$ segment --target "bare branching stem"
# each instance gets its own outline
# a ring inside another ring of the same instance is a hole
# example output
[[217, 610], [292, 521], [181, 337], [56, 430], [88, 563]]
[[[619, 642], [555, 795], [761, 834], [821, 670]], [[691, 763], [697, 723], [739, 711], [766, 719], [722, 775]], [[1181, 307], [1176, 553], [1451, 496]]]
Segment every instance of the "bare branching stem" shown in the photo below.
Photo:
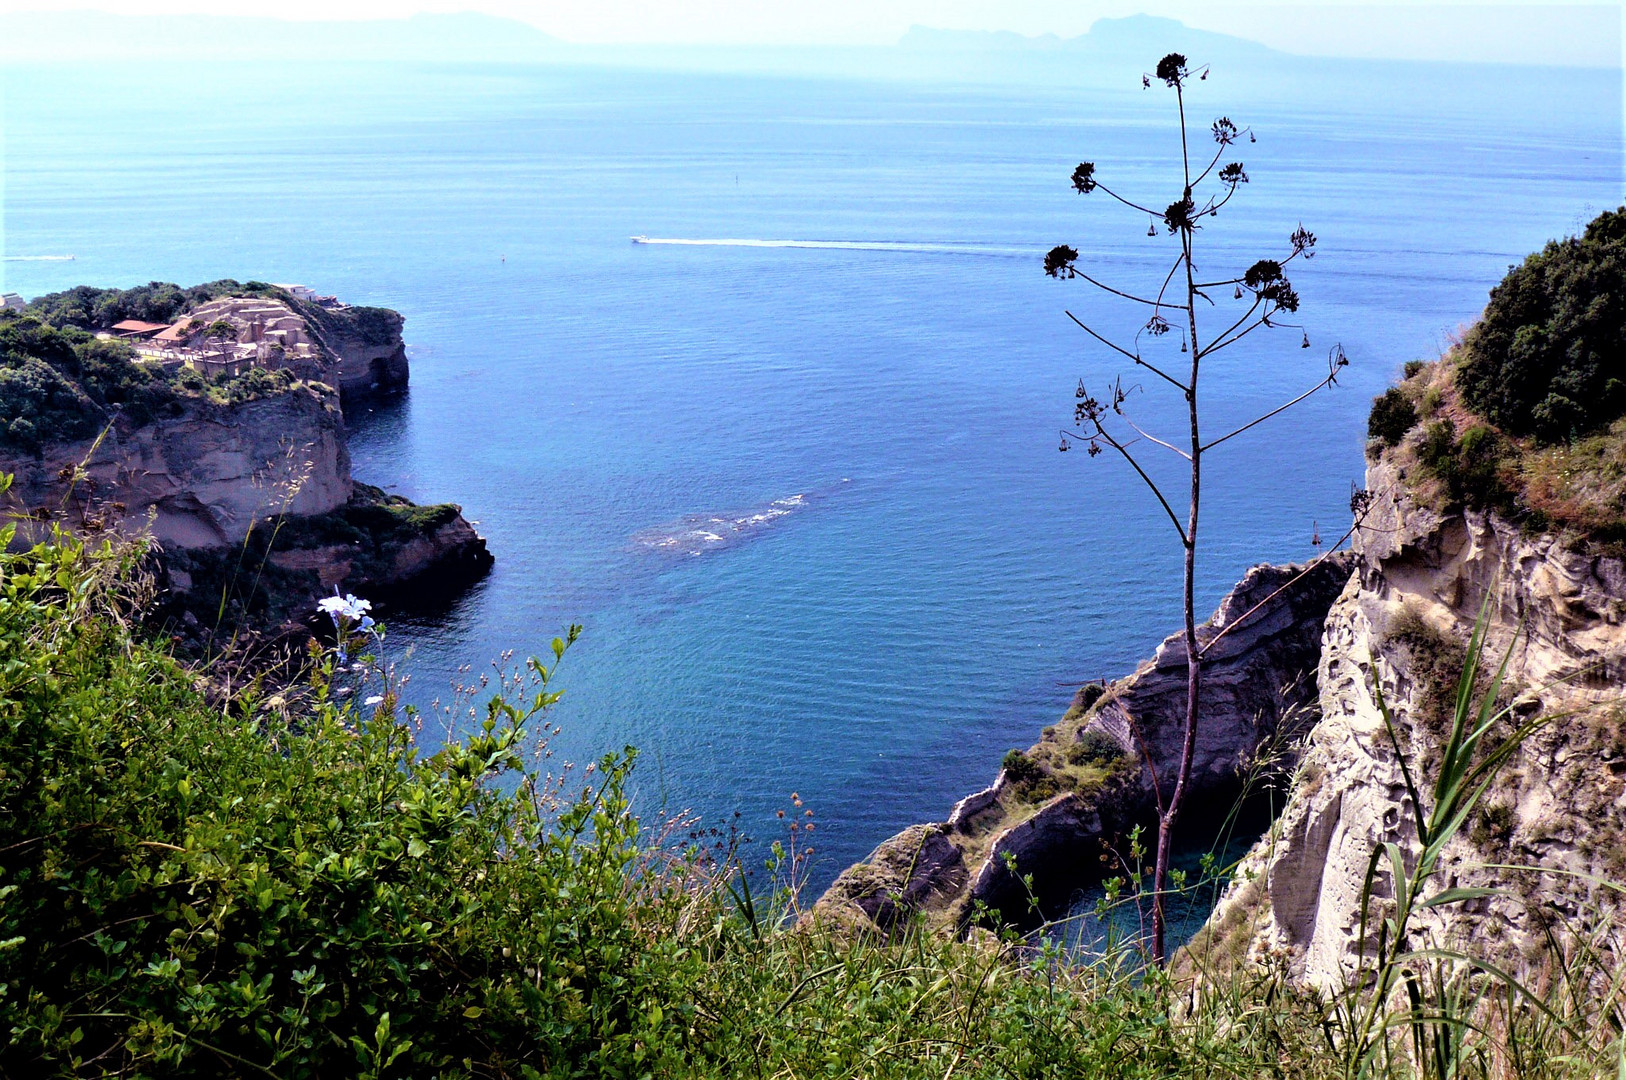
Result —
[[1072, 321], [1098, 341], [1133, 361], [1139, 362], [1139, 358], [1133, 353], [1121, 347], [1102, 336], [1081, 321], [1070, 312], [1065, 312]]
[[[1239, 276], [1199, 282], [1194, 251], [1200, 220], [1214, 217], [1249, 179], [1238, 161], [1219, 166], [1228, 148], [1252, 132], [1222, 117], [1213, 123], [1216, 153], [1194, 180], [1183, 89], [1192, 75], [1206, 76], [1207, 68], [1189, 69], [1185, 56], [1170, 53], [1157, 66], [1156, 78], [1174, 90], [1181, 136], [1180, 197], [1162, 213], [1125, 198], [1096, 180], [1094, 163], [1081, 164], [1073, 177], [1074, 187], [1084, 195], [1098, 188], [1120, 203], [1154, 218], [1177, 236], [1181, 247], [1153, 299], [1111, 286], [1075, 269], [1077, 250], [1063, 245], [1046, 257], [1046, 270], [1054, 276], [1081, 277], [1104, 292], [1154, 308], [1151, 318], [1136, 335], [1133, 351], [1111, 342], [1068, 310], [1067, 316], [1096, 341], [1155, 374], [1182, 394], [1188, 410], [1189, 450], [1149, 434], [1123, 413], [1124, 389], [1119, 380], [1105, 402], [1088, 395], [1080, 383], [1076, 415], [1081, 431], [1062, 431], [1064, 450], [1073, 441], [1086, 442], [1093, 457], [1104, 443], [1122, 455], [1157, 500], [1179, 535], [1184, 557], [1182, 582], [1183, 638], [1187, 655], [1187, 689], [1179, 760], [1168, 791], [1137, 717], [1129, 717], [1131, 731], [1142, 752], [1158, 818], [1158, 835], [1151, 890], [1152, 955], [1161, 964], [1167, 957], [1165, 906], [1174, 833], [1191, 784], [1200, 715], [1204, 654], [1229, 631], [1276, 599], [1353, 535], [1355, 525], [1330, 551], [1204, 644], [1198, 640], [1195, 588], [1202, 492], [1203, 454], [1274, 417], [1336, 382], [1337, 371], [1348, 362], [1338, 348], [1329, 357], [1328, 373], [1306, 392], [1206, 444], [1202, 439], [1199, 386], [1202, 364], [1207, 357], [1241, 341], [1261, 327], [1297, 327], [1278, 318], [1297, 311], [1299, 300], [1281, 269], [1302, 254], [1308, 259], [1316, 239], [1301, 226], [1289, 237], [1291, 252], [1279, 260], [1261, 259]], [[1184, 522], [1162, 490], [1129, 450], [1129, 443], [1114, 436], [1103, 423], [1114, 412], [1140, 437], [1177, 454], [1189, 465], [1189, 502]], [[1184, 314], [1182, 352], [1189, 352], [1189, 375], [1182, 381], [1140, 356], [1141, 333], [1155, 340], [1174, 330], [1162, 309]], [[1204, 346], [1199, 334], [1198, 301], [1218, 307], [1204, 289], [1235, 286], [1235, 300], [1250, 297], [1245, 312]], [[1211, 178], [1224, 188], [1203, 198], [1195, 189]], [[1183, 272], [1184, 296], [1172, 301], [1168, 293]]]
[[1344, 543], [1348, 542], [1363, 522], [1364, 514], [1357, 516], [1347, 532], [1326, 550], [1305, 566], [1302, 570], [1230, 623], [1203, 645], [1199, 655], [1205, 655], [1223, 638], [1233, 630], [1243, 625], [1253, 616], [1295, 585], [1338, 551]]
[[1206, 444], [1202, 450], [1209, 450], [1283, 412], [1308, 398], [1322, 389], [1334, 385], [1336, 381], [1334, 375], [1329, 375], [1297, 397], [1218, 438]]
[[[1185, 533], [1177, 515], [1156, 483], [1129, 452], [1127, 447], [1115, 438], [1096, 421], [1094, 437], [1106, 443], [1119, 453], [1129, 463], [1161, 505], [1184, 543]], [[1080, 439], [1079, 433], [1062, 430], [1061, 435], [1067, 439]]]

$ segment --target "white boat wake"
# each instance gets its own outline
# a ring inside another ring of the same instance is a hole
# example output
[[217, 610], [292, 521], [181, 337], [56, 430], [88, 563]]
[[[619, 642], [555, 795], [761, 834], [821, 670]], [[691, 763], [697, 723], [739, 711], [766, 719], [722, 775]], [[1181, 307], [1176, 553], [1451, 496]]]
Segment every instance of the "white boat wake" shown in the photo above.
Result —
[[28, 255], [6, 256], [0, 257], [0, 261], [11, 262], [41, 262], [74, 261], [77, 257], [68, 253], [67, 255]]
[[972, 244], [889, 241], [836, 241], [780, 239], [710, 238], [668, 238], [637, 235], [630, 238], [634, 244], [683, 246], [808, 249], [968, 255], [1009, 258], [1036, 257], [1044, 253], [1039, 249]]

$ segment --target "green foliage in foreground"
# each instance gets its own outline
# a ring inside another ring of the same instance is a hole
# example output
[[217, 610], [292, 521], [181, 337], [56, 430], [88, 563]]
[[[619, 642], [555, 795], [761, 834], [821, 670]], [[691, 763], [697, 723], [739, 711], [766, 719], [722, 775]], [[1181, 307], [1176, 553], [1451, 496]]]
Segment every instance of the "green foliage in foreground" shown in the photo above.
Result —
[[[1194, 993], [1168, 975], [1119, 962], [1084, 964], [1007, 941], [956, 942], [914, 931], [889, 944], [826, 924], [786, 928], [779, 916], [796, 903], [792, 877], [764, 905], [726, 859], [709, 859], [679, 825], [676, 841], [643, 835], [625, 800], [631, 754], [610, 756], [565, 784], [538, 774], [524, 748], [542, 737], [563, 639], [473, 712], [468, 736], [430, 755], [416, 750], [419, 726], [368, 658], [313, 652], [314, 677], [304, 691], [223, 693], [128, 631], [133, 553], [63, 543], [0, 557], [0, 1072], [0, 1076], [549, 1077], [1227, 1077], [1347, 1075], [1322, 1003], [1266, 970], [1236, 974]], [[1546, 1042], [1525, 1052], [1523, 1076], [1586, 1075], [1588, 1058], [1559, 1059]], [[1465, 1052], [1457, 1076], [1489, 1075], [1495, 1060]], [[1412, 1074], [1369, 1052], [1367, 1075]], [[795, 870], [795, 855], [775, 845], [774, 868]]]

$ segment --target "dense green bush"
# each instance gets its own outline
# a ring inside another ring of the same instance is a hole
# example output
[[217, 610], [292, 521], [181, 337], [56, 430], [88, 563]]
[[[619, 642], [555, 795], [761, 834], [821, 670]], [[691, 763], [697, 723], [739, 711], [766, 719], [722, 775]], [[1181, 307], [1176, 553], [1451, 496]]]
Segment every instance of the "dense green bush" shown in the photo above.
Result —
[[1626, 412], [1626, 207], [1599, 215], [1580, 236], [1553, 242], [1512, 270], [1492, 292], [1483, 316], [1466, 337], [1456, 379], [1466, 402], [1475, 411], [1514, 436], [1533, 436], [1543, 443], [1564, 442], [1605, 427]]
[[1037, 762], [1025, 752], [1019, 749], [1011, 749], [1004, 755], [1001, 766], [1010, 782], [1017, 785], [1022, 785], [1039, 779], [1044, 773]]
[[228, 278], [187, 288], [163, 281], [127, 289], [82, 286], [36, 298], [27, 310], [52, 326], [63, 327], [71, 326], [88, 330], [105, 329], [120, 321], [131, 319], [160, 323], [172, 322], [185, 312], [207, 301], [226, 296], [256, 296], [291, 301], [288, 293], [262, 282], [240, 283]]
[[1076, 742], [1067, 749], [1067, 759], [1070, 764], [1111, 764], [1124, 756], [1124, 751], [1117, 741], [1105, 732], [1095, 729], [1087, 729], [1080, 731]]
[[1373, 400], [1368, 423], [1368, 437], [1381, 440], [1386, 446], [1396, 446], [1418, 421], [1417, 412], [1409, 397], [1399, 387], [1391, 387]]
[[[116, 418], [135, 426], [178, 414], [187, 398], [205, 398], [218, 404], [237, 404], [290, 391], [296, 382], [291, 372], [254, 368], [240, 376], [213, 381], [193, 369], [184, 368], [168, 378], [156, 367], [138, 362], [132, 349], [124, 342], [98, 339], [69, 319], [56, 326], [32, 311], [20, 317], [0, 317], [0, 447], [33, 452], [49, 441], [69, 441], [89, 437]], [[78, 290], [57, 297], [78, 296]]]
[[1492, 428], [1483, 424], [1470, 425], [1459, 437], [1451, 421], [1442, 419], [1428, 423], [1416, 452], [1424, 473], [1442, 481], [1449, 504], [1477, 509], [1497, 509], [1507, 513], [1518, 513], [1517, 492], [1505, 481], [1504, 472], [1509, 466], [1509, 459], [1517, 455], [1517, 448]]
[[210, 702], [191, 673], [129, 635], [118, 612], [129, 557], [66, 543], [0, 559], [0, 1025], [0, 1076], [704, 1077], [785, 1074], [939, 1076], [957, 1060], [962, 1076], [1171, 1076], [1203, 1060], [1208, 1071], [1248, 1076], [1255, 1048], [1206, 1023], [1170, 1029], [1175, 998], [1161, 976], [1141, 981], [1047, 957], [1029, 979], [1013, 954], [913, 934], [898, 948], [822, 932], [775, 932], [782, 901], [759, 910], [742, 880], [714, 873], [693, 847], [663, 855], [641, 838], [624, 793], [631, 753], [604, 758], [568, 792], [528, 768], [526, 733], [555, 699], [551, 667], [532, 659], [520, 703], [491, 698], [472, 734], [433, 753], [419, 751], [411, 714], [400, 713], [391, 686], [362, 705], [350, 664], [322, 654], [305, 693], [248, 691]]
[[135, 362], [131, 349], [121, 342], [99, 340], [72, 326], [57, 328], [33, 316], [0, 320], [0, 444], [34, 452], [45, 442], [86, 438], [118, 414], [137, 424], [177, 411], [180, 399], [176, 387], [151, 368]]
[[[456, 1074], [638, 1075], [674, 1055], [688, 1028], [669, 982], [696, 962], [677, 941], [647, 934], [638, 919], [659, 917], [663, 893], [634, 906], [628, 870], [638, 853], [623, 791], [629, 757], [607, 757], [571, 797], [524, 770], [526, 729], [557, 695], [547, 688], [550, 669], [530, 661], [531, 689], [519, 705], [490, 701], [474, 734], [432, 754], [419, 754], [390, 693], [371, 707], [341, 704], [346, 667], [324, 658], [300, 707], [250, 694], [213, 708], [171, 659], [130, 639], [105, 612], [119, 575], [118, 556], [65, 546], [5, 557], [0, 606], [0, 851], [5, 851], [0, 889], [0, 1026], [11, 1034], [0, 1056], [0, 1075], [220, 1075], [265, 1069], [278, 1076], [374, 1076]], [[504, 771], [518, 777], [511, 790], [489, 782]]]
[[34, 358], [20, 358], [20, 362], [0, 366], [0, 441], [22, 450], [36, 451], [47, 438], [77, 440], [94, 433], [101, 413], [94, 403], [73, 384], [48, 365]]

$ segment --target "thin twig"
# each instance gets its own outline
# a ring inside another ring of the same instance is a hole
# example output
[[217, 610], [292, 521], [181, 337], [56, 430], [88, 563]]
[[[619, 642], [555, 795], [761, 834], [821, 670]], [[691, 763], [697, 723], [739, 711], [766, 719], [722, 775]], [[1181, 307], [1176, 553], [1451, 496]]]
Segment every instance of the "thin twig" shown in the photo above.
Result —
[[1236, 429], [1204, 445], [1201, 450], [1206, 451], [1240, 434], [1306, 399], [1321, 389], [1334, 384], [1334, 376], [1330, 374], [1314, 386], [1302, 394], [1275, 409]]
[[1128, 425], [1144, 438], [1156, 444], [1164, 447], [1172, 451], [1184, 459], [1190, 462], [1190, 455], [1177, 447], [1143, 430], [1131, 419], [1126, 415], [1120, 412], [1119, 414]]
[[[1096, 421], [1096, 435], [1118, 451], [1131, 465], [1157, 499], [1173, 524], [1183, 543], [1186, 543], [1186, 532], [1172, 508], [1157, 485], [1122, 444], [1113, 437]], [[1064, 438], [1076, 439], [1089, 437], [1076, 432], [1069, 432], [1063, 429], [1061, 433]]]
[[1333, 546], [1313, 560], [1299, 573], [1241, 615], [1201, 647], [1198, 652], [1199, 660], [1229, 632], [1239, 626], [1258, 611], [1310, 573], [1319, 565], [1338, 551], [1341, 546], [1360, 528], [1364, 515], [1353, 523], [1351, 527]]
[[1138, 362], [1138, 356], [1126, 350], [1105, 338], [1089, 327], [1068, 311], [1066, 313], [1070, 319], [1092, 336], [1102, 343], [1113, 349], [1125, 357]]
[[1164, 306], [1157, 301], [1145, 299], [1119, 290], [1098, 281], [1089, 275], [1075, 269], [1070, 273], [1109, 293], [1146, 305], [1156, 307]]

